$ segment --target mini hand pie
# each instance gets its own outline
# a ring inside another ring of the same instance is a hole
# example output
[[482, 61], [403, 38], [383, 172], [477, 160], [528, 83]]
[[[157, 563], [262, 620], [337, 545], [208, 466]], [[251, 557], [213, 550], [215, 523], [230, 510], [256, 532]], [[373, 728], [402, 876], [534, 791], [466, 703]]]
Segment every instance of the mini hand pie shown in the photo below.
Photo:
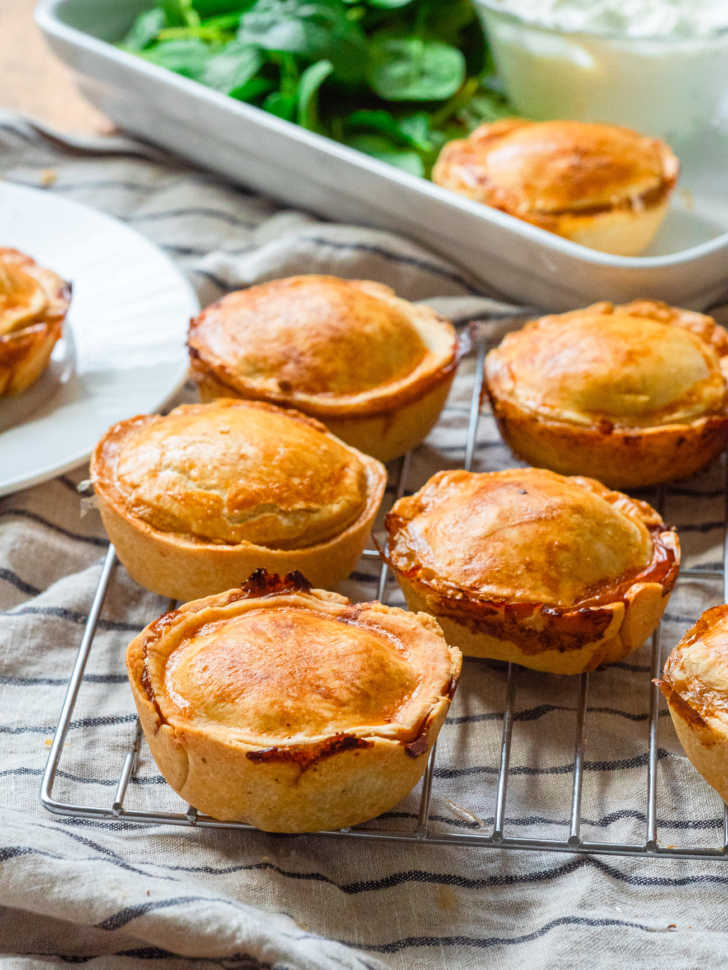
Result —
[[688, 758], [724, 801], [728, 804], [728, 605], [721, 605], [705, 611], [698, 621], [684, 636], [667, 659], [659, 685], [668, 702], [669, 709], [676, 732]]
[[30, 257], [14, 249], [0, 247], [0, 394], [17, 394], [25, 390], [36, 381], [47, 367], [53, 348], [62, 335], [62, 327], [70, 304], [71, 288], [63, 279], [51, 270], [41, 267]]
[[277, 280], [229, 294], [203, 311], [190, 325], [188, 342], [192, 372], [204, 401], [221, 396], [236, 396], [290, 406], [321, 420], [338, 437], [362, 451], [386, 462], [422, 442], [436, 421], [445, 402], [458, 364], [458, 342], [453, 326], [428, 307], [399, 299], [389, 287], [374, 282], [310, 275]]
[[625, 256], [638, 255], [649, 245], [663, 219], [679, 172], [679, 162], [666, 143], [619, 126], [571, 121], [536, 122], [515, 118], [482, 125], [467, 138], [446, 143], [433, 170], [433, 180], [438, 184], [590, 248]]
[[311, 589], [298, 573], [281, 580], [260, 570], [239, 588], [189, 603], [151, 624], [131, 642], [127, 655], [129, 678], [144, 732], [160, 771], [182, 798], [218, 819], [245, 821], [271, 832], [304, 832], [355, 825], [395, 806], [418, 781], [448, 709], [460, 674], [461, 654], [448, 646], [435, 620], [374, 602], [355, 604], [334, 593]]
[[182, 405], [165, 416], [140, 416], [115, 424], [100, 441], [92, 457], [91, 472], [104, 525], [125, 567], [140, 584], [165, 596], [183, 600], [222, 591], [260, 567], [282, 571], [298, 569], [320, 585], [333, 585], [348, 575], [361, 554], [386, 487], [386, 470], [380, 463], [337, 440], [320, 423], [297, 412], [258, 402], [222, 399], [209, 404]]
[[728, 435], [728, 333], [710, 317], [645, 299], [621, 306], [602, 303], [568, 313], [540, 318], [504, 338], [500, 346], [488, 354], [485, 373], [493, 410], [504, 438], [518, 455], [531, 463], [565, 473], [590, 475], [614, 487], [640, 487], [690, 475], [711, 461], [724, 449]]
[[650, 506], [585, 478], [566, 478], [545, 470], [531, 468], [479, 474], [462, 471], [437, 472], [416, 494], [398, 500], [386, 518], [388, 558], [410, 607], [431, 613], [438, 619], [448, 640], [469, 655], [513, 661], [527, 667], [557, 673], [578, 673], [619, 660], [640, 646], [659, 621], [678, 573], [680, 554], [678, 539]]

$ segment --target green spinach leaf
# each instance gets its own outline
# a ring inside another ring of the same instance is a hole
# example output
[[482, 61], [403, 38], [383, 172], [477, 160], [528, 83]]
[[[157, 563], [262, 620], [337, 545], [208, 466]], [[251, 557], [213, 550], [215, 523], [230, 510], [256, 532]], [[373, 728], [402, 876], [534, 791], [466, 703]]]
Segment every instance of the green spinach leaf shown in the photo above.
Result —
[[451, 97], [465, 80], [465, 59], [457, 48], [439, 41], [417, 37], [400, 36], [385, 33], [374, 38], [371, 45], [367, 78], [373, 90], [383, 99], [393, 101], [424, 101], [441, 100]]
[[191, 0], [163, 0], [162, 5], [166, 15], [167, 23], [171, 26], [198, 26], [200, 22], [200, 17]]
[[264, 62], [264, 58], [258, 48], [242, 44], [235, 39], [229, 43], [218, 53], [208, 59], [205, 64], [201, 75], [199, 79], [205, 84], [223, 93], [230, 94], [235, 97], [236, 91], [246, 84], [258, 73]]
[[387, 163], [391, 164], [414, 175], [424, 176], [425, 168], [421, 159], [416, 151], [401, 148], [392, 141], [382, 136], [373, 134], [362, 134], [353, 136], [346, 141], [348, 145]]
[[332, 74], [334, 69], [332, 63], [327, 60], [321, 60], [309, 66], [303, 73], [300, 80], [297, 113], [297, 120], [300, 125], [311, 130], [317, 131], [321, 130], [318, 111], [318, 92], [324, 81]]
[[432, 148], [432, 137], [430, 129], [429, 115], [423, 111], [409, 116], [398, 117], [385, 109], [361, 109], [351, 113], [344, 119], [344, 123], [348, 128], [357, 129], [364, 129], [380, 133], [403, 145], [427, 152]]
[[234, 13], [239, 16], [241, 12], [252, 4], [253, 0], [192, 0], [192, 5], [201, 18], [209, 18], [221, 16]]
[[285, 120], [291, 121], [295, 121], [298, 102], [298, 95], [284, 94], [279, 91], [274, 91], [265, 98], [262, 106], [265, 110]]
[[200, 39], [191, 39], [170, 40], [147, 49], [141, 52], [141, 56], [155, 64], [197, 80], [201, 79], [207, 63], [211, 56], [212, 51], [210, 47]]
[[366, 0], [367, 4], [371, 7], [389, 10], [397, 9], [412, 5], [413, 0]]
[[139, 14], [121, 43], [126, 49], [136, 52], [141, 51], [154, 41], [159, 32], [168, 24], [164, 10], [160, 8], [154, 8]]
[[309, 61], [330, 60], [338, 77], [345, 81], [355, 81], [363, 77], [367, 57], [365, 38], [358, 25], [347, 16], [347, 9], [341, 0], [257, 0], [241, 18], [238, 38], [244, 43], [254, 44], [268, 51], [293, 53]]
[[230, 92], [230, 96], [238, 100], [248, 102], [255, 102], [272, 91], [275, 86], [274, 82], [264, 77], [254, 77], [245, 83], [239, 86]]

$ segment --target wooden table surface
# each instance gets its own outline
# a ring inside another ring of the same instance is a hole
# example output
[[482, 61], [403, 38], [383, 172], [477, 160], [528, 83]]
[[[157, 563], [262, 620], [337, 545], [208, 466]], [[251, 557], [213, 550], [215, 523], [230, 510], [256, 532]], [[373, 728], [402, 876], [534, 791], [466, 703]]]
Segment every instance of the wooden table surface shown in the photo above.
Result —
[[61, 130], [90, 133], [103, 133], [110, 131], [110, 123], [79, 94], [68, 71], [49, 50], [33, 20], [34, 0], [0, 0], [0, 107], [26, 113]]

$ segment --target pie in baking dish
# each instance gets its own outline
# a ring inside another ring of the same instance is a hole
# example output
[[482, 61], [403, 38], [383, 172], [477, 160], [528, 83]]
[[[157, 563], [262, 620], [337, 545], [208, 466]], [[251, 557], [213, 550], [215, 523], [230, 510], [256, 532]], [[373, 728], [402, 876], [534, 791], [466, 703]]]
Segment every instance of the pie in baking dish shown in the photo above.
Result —
[[283, 579], [260, 570], [239, 588], [189, 603], [153, 622], [132, 641], [127, 654], [128, 673], [141, 722], [156, 763], [171, 786], [194, 807], [221, 820], [241, 820], [272, 832], [301, 832], [345, 827], [370, 819], [397, 804], [419, 780], [454, 693], [461, 667], [461, 652], [448, 645], [433, 618], [387, 607], [377, 602], [355, 604], [340, 595], [311, 588], [298, 573]]
[[710, 317], [647, 299], [620, 306], [602, 302], [573, 312], [538, 319], [506, 337], [486, 358], [486, 379], [493, 410], [504, 438], [516, 453], [530, 463], [568, 474], [586, 474], [617, 487], [639, 487], [691, 475], [723, 451], [728, 437], [728, 333]]
[[677, 576], [680, 558], [679, 540], [651, 507], [588, 478], [567, 478], [546, 470], [529, 468], [487, 473], [470, 473], [462, 470], [437, 472], [416, 494], [398, 500], [386, 518], [389, 561], [410, 607], [436, 616], [448, 640], [468, 655], [511, 661], [542, 671], [575, 674], [618, 660], [640, 646], [658, 624]]
[[212, 403], [179, 406], [165, 416], [138, 416], [114, 425], [99, 442], [92, 457], [91, 470], [98, 505], [107, 532], [122, 562], [138, 583], [159, 594], [184, 600], [231, 588], [258, 567], [284, 572], [299, 569], [317, 585], [333, 585], [348, 575], [361, 554], [386, 486], [386, 470], [382, 464], [341, 442], [315, 420], [297, 412], [260, 402], [220, 399]]
[[334, 434], [355, 447], [385, 462], [421, 443], [435, 423], [447, 397], [458, 362], [458, 342], [453, 326], [429, 307], [400, 300], [390, 288], [377, 282], [341, 279], [331, 276], [309, 275], [277, 280], [232, 293], [210, 306], [191, 322], [188, 340], [192, 372], [204, 401], [220, 396], [238, 396], [293, 407], [324, 422]]
[[664, 142], [619, 126], [571, 121], [536, 122], [515, 118], [481, 125], [467, 138], [446, 143], [433, 170], [433, 180], [438, 184], [583, 245], [609, 253], [627, 256], [638, 255], [649, 245], [663, 219], [679, 173], [679, 161]]
[[685, 635], [669, 656], [659, 685], [667, 700], [674, 727], [687, 756], [709, 784], [719, 793], [722, 799], [728, 803], [728, 605], [721, 605], [705, 611], [699, 620]]
[[20, 393], [33, 384], [47, 367], [53, 348], [62, 335], [62, 326], [69, 308], [71, 293], [70, 285], [54, 272], [39, 265], [30, 257], [15, 249], [0, 247], [0, 395]]

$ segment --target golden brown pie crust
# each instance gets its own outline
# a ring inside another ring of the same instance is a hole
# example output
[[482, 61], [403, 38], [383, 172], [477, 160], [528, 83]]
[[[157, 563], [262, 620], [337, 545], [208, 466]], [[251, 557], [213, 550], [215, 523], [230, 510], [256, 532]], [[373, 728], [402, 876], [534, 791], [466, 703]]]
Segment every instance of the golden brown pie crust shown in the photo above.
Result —
[[614, 487], [639, 487], [689, 476], [710, 462], [724, 449], [728, 438], [728, 332], [708, 316], [647, 299], [619, 306], [605, 302], [560, 315], [543, 317], [508, 335], [486, 359], [486, 380], [493, 411], [504, 439], [525, 461], [563, 473], [588, 475]]
[[639, 647], [658, 624], [679, 570], [680, 552], [678, 539], [650, 506], [585, 478], [567, 478], [542, 469], [529, 468], [478, 474], [459, 470], [435, 473], [418, 493], [399, 500], [385, 519], [388, 536], [387, 556], [410, 608], [427, 611], [438, 619], [448, 640], [469, 655], [512, 661], [534, 669], [560, 673], [578, 673], [618, 660]]
[[399, 299], [389, 287], [370, 281], [340, 279], [332, 276], [309, 275], [276, 280], [232, 293], [205, 309], [190, 325], [188, 340], [192, 373], [204, 401], [221, 396], [235, 396], [293, 407], [324, 422], [335, 435], [385, 462], [407, 451], [425, 437], [437, 419], [447, 397], [458, 362], [458, 342], [453, 326], [430, 308]]
[[679, 162], [666, 143], [619, 126], [571, 121], [534, 122], [515, 118], [482, 125], [467, 138], [446, 143], [433, 170], [434, 182], [532, 224], [587, 246], [620, 255], [637, 255], [648, 246], [662, 220], [679, 173]]
[[461, 652], [448, 646], [434, 619], [375, 603], [354, 603], [334, 593], [312, 589], [299, 573], [282, 579], [260, 570], [239, 588], [192, 602], [159, 618], [133, 640], [126, 655], [129, 678], [144, 732], [160, 771], [181, 797], [203, 812], [224, 820], [243, 820], [268, 831], [299, 832], [346, 827], [370, 819], [397, 804], [419, 780], [454, 693], [461, 669]]
[[667, 659], [659, 686], [667, 700], [674, 727], [687, 756], [709, 784], [718, 792], [722, 799], [728, 803], [728, 605], [720, 605], [704, 612], [696, 624], [689, 629]]
[[228, 589], [259, 567], [282, 571], [299, 569], [319, 585], [333, 585], [347, 576], [362, 553], [386, 485], [386, 471], [380, 463], [339, 441], [319, 422], [293, 410], [237, 399], [221, 399], [209, 404], [182, 405], [163, 417], [155, 415], [138, 416], [114, 425], [97, 445], [91, 461], [91, 473], [103, 522], [122, 562], [138, 583], [164, 596], [184, 600]]
[[40, 266], [30, 257], [15, 249], [0, 247], [0, 395], [21, 393], [36, 381], [47, 367], [53, 348], [62, 335], [62, 327], [70, 304], [71, 286], [53, 271]]

